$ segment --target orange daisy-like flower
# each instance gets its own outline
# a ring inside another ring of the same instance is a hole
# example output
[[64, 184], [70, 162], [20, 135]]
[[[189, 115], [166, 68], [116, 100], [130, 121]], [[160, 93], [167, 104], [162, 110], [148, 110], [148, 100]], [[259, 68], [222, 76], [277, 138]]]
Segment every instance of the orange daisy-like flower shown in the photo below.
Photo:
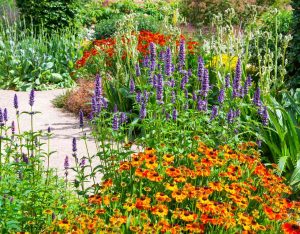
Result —
[[149, 197], [143, 196], [141, 198], [137, 198], [136, 200], [136, 204], [135, 205], [137, 209], [141, 210], [145, 210], [150, 208], [150, 203], [151, 199]]
[[115, 215], [111, 217], [110, 216], [109, 222], [110, 220], [111, 225], [115, 227], [119, 227], [123, 224], [126, 223], [127, 219], [127, 217], [125, 216]]
[[173, 191], [178, 190], [178, 188], [176, 184], [177, 183], [166, 183], [165, 186], [167, 190]]
[[168, 208], [167, 206], [162, 204], [158, 204], [158, 205], [153, 206], [151, 209], [152, 214], [159, 215], [157, 216], [163, 217], [167, 215], [168, 213]]
[[130, 202], [127, 202], [123, 204], [123, 208], [127, 210], [129, 212], [133, 210], [135, 207], [136, 209], [136, 205], [135, 204]]
[[156, 161], [149, 160], [151, 161], [146, 162], [145, 166], [149, 169], [153, 169], [157, 168], [158, 164]]
[[60, 220], [58, 223], [58, 226], [62, 229], [68, 230], [70, 227], [70, 222], [66, 219], [62, 219], [64, 220]]
[[145, 154], [144, 156], [144, 160], [147, 162], [152, 161], [156, 161], [157, 160], [157, 156], [153, 154]]
[[187, 224], [186, 225], [185, 230], [190, 232], [191, 233], [204, 233], [205, 228], [204, 224], [196, 223], [189, 223]]
[[160, 176], [158, 172], [154, 171], [149, 171], [147, 174], [147, 178], [151, 181], [155, 182], [159, 182], [162, 181], [163, 177]]
[[174, 190], [172, 193], [172, 198], [176, 200], [176, 202], [179, 202], [180, 203], [187, 198], [187, 192], [182, 190]]
[[120, 172], [130, 170], [130, 163], [125, 161], [124, 162], [120, 162], [119, 172], [120, 170]]
[[184, 211], [179, 215], [181, 216], [179, 216], [181, 220], [188, 222], [192, 222], [196, 220], [197, 218], [197, 214], [194, 213], [189, 211]]
[[109, 179], [108, 179], [102, 182], [102, 186], [105, 188], [108, 188], [112, 186], [113, 184], [113, 182], [111, 178]]
[[219, 191], [219, 192], [223, 190], [223, 186], [222, 186], [221, 182], [211, 182], [207, 185], [209, 185], [209, 187], [215, 191]]
[[195, 161], [200, 157], [198, 155], [194, 153], [190, 153], [189, 155], [188, 153], [188, 158], [193, 159], [191, 160]]
[[290, 223], [286, 223], [282, 224], [282, 229], [284, 233], [285, 234], [300, 234], [300, 225], [295, 222], [288, 222]]
[[167, 195], [162, 192], [159, 192], [155, 194], [155, 199], [159, 202], [169, 202], [172, 200], [167, 196], [169, 195]]
[[167, 162], [173, 162], [175, 157], [173, 156], [175, 155], [170, 154], [166, 154], [163, 156], [163, 160]]
[[181, 172], [178, 168], [172, 167], [166, 169], [166, 174], [169, 176], [174, 178], [175, 177], [179, 177], [181, 174]]
[[95, 212], [96, 215], [101, 214], [105, 214], [106, 212], [106, 210], [104, 209], [97, 209]]
[[156, 150], [150, 147], [148, 147], [144, 150], [145, 154], [153, 154], [157, 151]]

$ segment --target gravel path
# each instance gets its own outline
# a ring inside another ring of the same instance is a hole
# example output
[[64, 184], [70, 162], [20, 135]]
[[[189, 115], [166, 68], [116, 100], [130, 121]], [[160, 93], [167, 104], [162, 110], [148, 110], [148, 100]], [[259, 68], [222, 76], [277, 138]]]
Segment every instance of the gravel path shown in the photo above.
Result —
[[[34, 120], [34, 130], [42, 130], [46, 131], [49, 125], [51, 127], [54, 137], [50, 143], [51, 150], [56, 152], [51, 156], [50, 165], [53, 168], [57, 168], [59, 175], [63, 176], [64, 161], [67, 154], [69, 158], [71, 167], [74, 162], [72, 155], [72, 138], [75, 137], [79, 140], [77, 141], [78, 157], [80, 158], [86, 154], [85, 145], [83, 141], [78, 139], [82, 136], [82, 132], [79, 128], [79, 124], [77, 116], [54, 107], [51, 101], [57, 96], [64, 93], [66, 91], [62, 90], [40, 91], [36, 91], [35, 96], [34, 111], [39, 111], [43, 113], [35, 115]], [[7, 90], [0, 90], [0, 108], [7, 108], [8, 112], [9, 122], [10, 122], [16, 119], [16, 112], [13, 106], [13, 102], [14, 94], [17, 94], [19, 101], [19, 107], [20, 111], [29, 111], [29, 92], [18, 92]], [[30, 119], [28, 115], [21, 115], [20, 119], [21, 131], [29, 130], [30, 126]], [[91, 139], [87, 141], [88, 145], [89, 151], [92, 155], [96, 153], [96, 148], [94, 143]], [[89, 133], [89, 128], [85, 128], [83, 132]], [[69, 176], [75, 178], [71, 171]]]

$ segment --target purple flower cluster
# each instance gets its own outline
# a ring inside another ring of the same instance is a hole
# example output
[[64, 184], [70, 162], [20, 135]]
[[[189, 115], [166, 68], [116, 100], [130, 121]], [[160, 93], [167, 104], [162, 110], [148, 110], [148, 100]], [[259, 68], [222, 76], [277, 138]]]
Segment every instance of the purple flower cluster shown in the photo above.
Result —
[[204, 73], [202, 81], [202, 85], [201, 94], [205, 97], [207, 97], [209, 90], [209, 73], [207, 69], [204, 69]]
[[239, 97], [240, 95], [241, 83], [240, 85], [241, 81], [241, 61], [239, 57], [236, 67], [235, 75], [233, 81], [233, 95], [232, 93], [233, 98]]
[[178, 66], [179, 70], [180, 71], [184, 70], [185, 64], [186, 53], [185, 50], [185, 41], [183, 39], [180, 41], [179, 50], [179, 62]]
[[30, 92], [29, 99], [29, 105], [32, 107], [34, 105], [35, 97], [35, 92], [33, 88]]
[[204, 75], [204, 71], [205, 67], [203, 58], [200, 56], [198, 58], [198, 72], [197, 70], [198, 79], [201, 83], [202, 80]]
[[150, 46], [150, 71], [154, 71], [156, 67], [156, 47], [154, 43], [152, 42], [151, 41], [149, 48]]
[[165, 72], [166, 76], [171, 76], [172, 72], [172, 53], [170, 47], [168, 47], [166, 51], [165, 62]]
[[156, 93], [156, 100], [160, 102], [162, 102], [163, 98], [163, 76], [160, 74], [158, 74], [157, 78]]

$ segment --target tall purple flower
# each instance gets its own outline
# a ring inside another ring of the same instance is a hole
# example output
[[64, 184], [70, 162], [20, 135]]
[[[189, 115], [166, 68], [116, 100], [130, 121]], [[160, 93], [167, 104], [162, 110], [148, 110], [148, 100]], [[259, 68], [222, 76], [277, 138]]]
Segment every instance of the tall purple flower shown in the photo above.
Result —
[[235, 75], [233, 81], [233, 98], [237, 97], [241, 94], [239, 93], [241, 86], [241, 61], [239, 57], [236, 67]]
[[131, 77], [130, 81], [130, 85], [129, 83], [130, 89], [130, 93], [133, 94], [135, 90], [135, 84], [133, 79]]
[[72, 142], [72, 149], [73, 153], [76, 153], [77, 151], [77, 144], [76, 139], [77, 138], [73, 137]]
[[193, 100], [196, 101], [197, 99], [197, 95], [195, 91], [193, 91], [192, 96]]
[[158, 74], [157, 78], [158, 78], [157, 82], [156, 93], [156, 100], [158, 101], [162, 101], [163, 97], [163, 78], [161, 74]]
[[7, 108], [4, 108], [3, 112], [3, 116], [4, 122], [7, 122], [8, 120], [8, 115]]
[[159, 54], [159, 59], [162, 61], [164, 61], [165, 57], [165, 51], [161, 50]]
[[70, 167], [69, 162], [68, 156], [66, 156], [64, 162], [64, 168], [65, 170], [69, 169], [69, 165]]
[[115, 113], [113, 117], [112, 129], [115, 131], [117, 131], [119, 128], [119, 123], [118, 114]]
[[234, 119], [234, 111], [231, 109], [230, 109], [227, 115], [227, 122], [230, 124], [232, 124]]
[[167, 76], [171, 76], [172, 70], [172, 53], [170, 47], [168, 47], [166, 51], [165, 62], [165, 73]]
[[139, 115], [140, 119], [144, 119], [146, 116], [146, 112], [147, 114], [146, 109], [146, 104], [143, 102], [141, 106], [140, 112]]
[[101, 100], [103, 108], [106, 109], [108, 108], [108, 102], [107, 101], [103, 96]]
[[265, 127], [266, 126], [268, 125], [269, 117], [268, 113], [267, 108], [265, 105], [262, 110], [262, 117], [261, 115], [262, 119], [262, 123]]
[[23, 163], [24, 162], [27, 164], [29, 164], [29, 158], [26, 156], [27, 155], [23, 153], [22, 156]]
[[224, 101], [225, 99], [225, 92], [224, 88], [222, 88], [219, 93], [218, 100], [218, 101], [221, 105]]
[[85, 157], [83, 157], [84, 158], [81, 158], [80, 166], [82, 169], [85, 165], [86, 164]]
[[244, 95], [247, 95], [249, 91], [250, 86], [251, 88], [252, 83], [252, 79], [250, 75], [249, 75], [246, 80], [244, 86]]
[[156, 47], [154, 43], [152, 41], [150, 44], [150, 70], [153, 71], [155, 70], [156, 64]]
[[204, 74], [202, 82], [202, 86], [201, 93], [204, 97], [207, 97], [209, 89], [209, 77], [208, 70], [206, 69], [204, 69]]
[[127, 121], [127, 117], [126, 113], [122, 112], [120, 115], [120, 124], [126, 123]]
[[229, 88], [230, 86], [230, 74], [227, 74], [225, 78], [225, 88]]
[[150, 56], [146, 55], [143, 60], [143, 67], [149, 67], [149, 57]]
[[3, 124], [4, 121], [2, 109], [0, 107], [0, 124]]
[[140, 67], [138, 61], [135, 66], [136, 76], [138, 76], [136, 77], [141, 76], [141, 72]]
[[202, 100], [200, 97], [197, 104], [197, 108], [199, 111], [203, 111], [206, 112], [207, 110], [207, 100]]
[[18, 97], [16, 93], [14, 96], [14, 108], [17, 109], [19, 108], [18, 99]]
[[202, 81], [204, 74], [204, 68], [205, 70], [204, 61], [203, 59], [200, 55], [198, 58], [198, 72], [197, 70], [198, 80], [201, 81]]
[[29, 99], [29, 105], [32, 107], [34, 104], [35, 96], [35, 92], [33, 88], [30, 92]]
[[254, 105], [258, 106], [259, 108], [261, 106], [260, 93], [260, 88], [258, 87], [255, 92], [253, 97], [253, 101]]
[[84, 114], [82, 110], [80, 110], [79, 113], [79, 127], [82, 128], [83, 128], [84, 124]]
[[136, 93], [136, 102], [139, 103], [141, 102], [141, 92], [138, 90]]
[[181, 89], [185, 89], [185, 86], [188, 82], [188, 76], [187, 72], [185, 72], [183, 77], [181, 81]]
[[172, 113], [172, 118], [175, 122], [177, 120], [178, 114], [178, 113], [175, 107], [174, 106]]
[[47, 131], [50, 135], [51, 132], [51, 128], [52, 127], [48, 126]]
[[185, 65], [185, 59], [186, 55], [185, 50], [185, 42], [183, 39], [180, 41], [179, 50], [179, 71], [182, 71], [184, 69]]
[[212, 108], [210, 120], [211, 121], [217, 117], [218, 113], [218, 108], [215, 104]]
[[11, 129], [12, 135], [15, 135], [15, 123], [13, 120], [11, 124]]
[[98, 101], [99, 103], [103, 95], [102, 79], [101, 76], [98, 74], [97, 73], [95, 80], [95, 88], [94, 92], [97, 103]]

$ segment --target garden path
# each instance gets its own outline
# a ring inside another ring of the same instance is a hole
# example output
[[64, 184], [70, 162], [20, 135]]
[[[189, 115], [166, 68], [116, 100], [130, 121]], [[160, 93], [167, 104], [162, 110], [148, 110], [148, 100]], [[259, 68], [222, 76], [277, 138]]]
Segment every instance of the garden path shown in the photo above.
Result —
[[[50, 163], [50, 167], [55, 168], [60, 176], [64, 176], [64, 160], [67, 154], [70, 161], [70, 166], [74, 165], [74, 160], [72, 156], [72, 138], [75, 137], [79, 140], [77, 141], [78, 157], [80, 158], [86, 154], [85, 145], [83, 141], [78, 139], [83, 135], [82, 131], [79, 127], [79, 121], [77, 116], [68, 112], [62, 111], [62, 109], [55, 108], [51, 102], [55, 97], [66, 92], [62, 89], [57, 90], [43, 91], [36, 91], [35, 96], [34, 111], [40, 111], [41, 113], [34, 116], [34, 130], [40, 130], [47, 131], [49, 125], [54, 135], [50, 143], [51, 151], [57, 151], [51, 156]], [[17, 92], [9, 90], [0, 90], [0, 109], [8, 108], [8, 113], [9, 123], [16, 119], [16, 112], [13, 105], [14, 94], [18, 95], [20, 113], [22, 111], [29, 111], [29, 92]], [[20, 120], [20, 126], [22, 132], [30, 129], [30, 117], [27, 115], [21, 115]], [[96, 153], [96, 147], [92, 139], [88, 139], [87, 144], [88, 144], [89, 152], [92, 154]], [[90, 129], [85, 126], [84, 130], [89, 136]], [[74, 178], [74, 174], [71, 170], [69, 174], [71, 178]]]

